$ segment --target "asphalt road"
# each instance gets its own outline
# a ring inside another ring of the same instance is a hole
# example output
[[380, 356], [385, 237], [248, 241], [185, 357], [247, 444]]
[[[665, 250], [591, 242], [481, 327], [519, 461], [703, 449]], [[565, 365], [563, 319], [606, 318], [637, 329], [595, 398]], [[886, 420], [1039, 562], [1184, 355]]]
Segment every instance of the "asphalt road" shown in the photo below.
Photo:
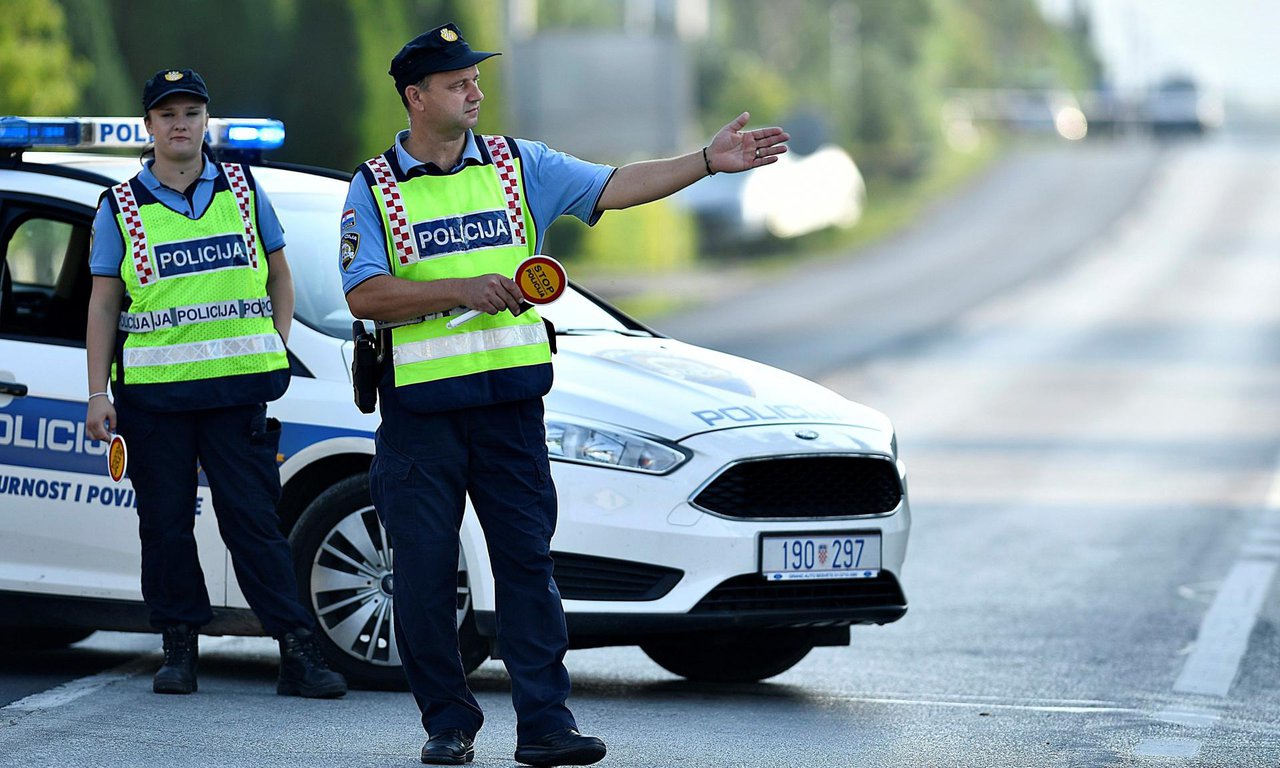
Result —
[[[1280, 300], [1280, 146], [1217, 141], [1168, 147], [1089, 145], [1019, 153], [909, 232], [854, 261], [826, 263], [720, 308], [651, 320], [659, 330], [796, 369], [893, 417], [910, 474], [915, 525], [904, 580], [911, 611], [895, 625], [854, 629], [852, 648], [818, 649], [789, 672], [760, 685], [689, 684], [664, 672], [633, 648], [569, 653], [579, 723], [610, 742], [609, 766], [1273, 766], [1280, 763], [1280, 592], [1272, 589], [1280, 562]], [[101, 633], [55, 658], [10, 656], [0, 666], [10, 677], [28, 664], [84, 663], [105, 670], [0, 706], [0, 765], [409, 766], [422, 742], [415, 707], [407, 694], [356, 691], [340, 701], [312, 702], [274, 696], [274, 645], [261, 639], [212, 639], [203, 646], [200, 694], [162, 698], [149, 693], [153, 637]], [[489, 720], [478, 742], [477, 766], [513, 766], [514, 726], [505, 674], [490, 661], [473, 678]]]

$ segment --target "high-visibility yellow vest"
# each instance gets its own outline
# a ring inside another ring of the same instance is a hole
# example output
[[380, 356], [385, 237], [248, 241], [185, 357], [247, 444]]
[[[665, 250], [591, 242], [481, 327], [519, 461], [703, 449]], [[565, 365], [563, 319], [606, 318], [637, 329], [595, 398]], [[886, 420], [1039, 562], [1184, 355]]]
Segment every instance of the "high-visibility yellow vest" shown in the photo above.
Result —
[[162, 409], [197, 408], [266, 401], [279, 397], [287, 386], [289, 364], [284, 343], [273, 326], [271, 302], [267, 292], [268, 263], [257, 233], [254, 182], [242, 165], [223, 163], [208, 209], [196, 220], [161, 204], [136, 177], [108, 190], [126, 248], [120, 274], [132, 302], [118, 321], [124, 339], [113, 378], [117, 390], [143, 406], [150, 404]]
[[[485, 164], [469, 164], [451, 174], [406, 176], [396, 162], [395, 147], [363, 164], [360, 170], [381, 210], [390, 271], [394, 277], [418, 281], [472, 277], [493, 273], [513, 277], [520, 262], [535, 252], [537, 232], [527, 206], [519, 154], [512, 138], [477, 136]], [[454, 329], [447, 328], [449, 313], [439, 313], [390, 329], [391, 365], [382, 387], [383, 397], [392, 397], [411, 410], [427, 413], [543, 396], [551, 385], [551, 357], [546, 328], [536, 311], [529, 308], [515, 317], [508, 310], [494, 315], [482, 315]]]

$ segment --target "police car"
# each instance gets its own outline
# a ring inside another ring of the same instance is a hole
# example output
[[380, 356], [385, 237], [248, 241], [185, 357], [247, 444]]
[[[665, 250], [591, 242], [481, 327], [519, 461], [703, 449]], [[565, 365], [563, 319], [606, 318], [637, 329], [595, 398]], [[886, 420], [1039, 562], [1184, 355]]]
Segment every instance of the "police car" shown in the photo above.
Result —
[[[895, 622], [907, 609], [900, 581], [910, 525], [906, 477], [888, 418], [793, 374], [663, 337], [576, 285], [544, 312], [557, 327], [556, 385], [546, 399], [546, 434], [561, 506], [552, 552], [573, 648], [637, 644], [663, 668], [694, 680], [755, 681], [784, 672], [816, 646], [848, 645], [851, 625]], [[142, 147], [146, 137], [140, 118], [45, 119], [0, 117], [0, 641], [32, 647], [65, 646], [98, 629], [150, 631], [139, 585], [139, 547], [133, 490], [109, 478], [105, 444], [87, 438], [85, 335], [91, 219], [101, 191], [139, 171], [139, 157], [93, 150]], [[283, 423], [279, 462], [284, 491], [278, 515], [291, 540], [303, 600], [315, 613], [331, 663], [358, 685], [393, 686], [404, 682], [393, 627], [393, 551], [371, 505], [366, 481], [378, 416], [361, 414], [352, 402], [350, 318], [336, 265], [339, 223], [349, 175], [262, 162], [261, 153], [282, 143], [284, 127], [276, 121], [213, 119], [208, 141], [226, 157], [251, 161], [284, 226], [297, 297], [289, 348], [293, 384], [269, 412]], [[462, 653], [468, 671], [495, 654], [495, 595], [482, 531], [469, 511], [462, 527], [457, 604]], [[207, 634], [261, 634], [236, 581], [202, 480], [194, 526], [215, 617]]]

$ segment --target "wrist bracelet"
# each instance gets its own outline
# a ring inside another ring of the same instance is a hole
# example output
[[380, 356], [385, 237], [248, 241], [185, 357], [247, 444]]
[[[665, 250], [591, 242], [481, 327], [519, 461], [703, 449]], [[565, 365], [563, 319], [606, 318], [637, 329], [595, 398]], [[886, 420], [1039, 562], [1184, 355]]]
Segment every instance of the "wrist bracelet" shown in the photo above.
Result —
[[702, 155], [708, 176], [712, 176], [716, 174], [712, 169], [710, 165], [707, 153], [707, 148], [705, 145], [702, 149]]
[[89, 395], [87, 399], [90, 400], [96, 397], [100, 396], [109, 398], [109, 393], [105, 391], [96, 392]]

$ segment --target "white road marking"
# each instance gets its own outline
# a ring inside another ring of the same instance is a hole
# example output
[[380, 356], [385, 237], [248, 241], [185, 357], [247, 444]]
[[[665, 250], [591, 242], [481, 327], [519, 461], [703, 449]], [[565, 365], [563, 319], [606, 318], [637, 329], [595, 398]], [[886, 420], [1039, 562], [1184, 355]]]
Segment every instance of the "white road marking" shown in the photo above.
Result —
[[1249, 533], [1238, 559], [1222, 584], [1202, 622], [1194, 647], [1173, 687], [1175, 692], [1225, 697], [1233, 684], [1259, 613], [1277, 573], [1280, 548], [1264, 542], [1272, 538], [1271, 529], [1280, 517], [1280, 468], [1274, 474], [1264, 501], [1264, 517]]
[[1066, 700], [1062, 701], [1030, 702], [1002, 701], [994, 698], [974, 697], [970, 700], [883, 697], [842, 696], [818, 696], [814, 698], [830, 701], [857, 702], [862, 703], [985, 709], [1074, 714], [1105, 714], [1110, 713], [1133, 714], [1143, 714], [1141, 710], [1122, 706], [1109, 702]]
[[1201, 741], [1192, 739], [1159, 737], [1143, 739], [1134, 749], [1134, 754], [1140, 757], [1171, 758], [1191, 758], [1197, 755], [1201, 746]]
[[36, 693], [5, 705], [0, 711], [9, 712], [31, 712], [51, 709], [69, 703], [114, 683], [127, 679], [145, 671], [153, 670], [156, 666], [156, 657], [153, 653], [135, 658], [97, 674], [77, 679], [48, 690]]
[[1151, 718], [1158, 721], [1194, 728], [1210, 727], [1218, 723], [1221, 719], [1221, 714], [1213, 712], [1181, 709], [1171, 709], [1152, 713]]
[[[1266, 493], [1262, 518], [1249, 532], [1227, 577], [1218, 588], [1173, 688], [1178, 693], [1226, 697], [1233, 685], [1255, 624], [1280, 565], [1280, 473], [1278, 468]], [[1133, 753], [1136, 757], [1161, 759], [1196, 758], [1203, 743], [1198, 739], [1167, 737], [1148, 737], [1137, 743]], [[1217, 712], [1189, 709], [1167, 709], [1150, 714], [1151, 719], [1189, 728], [1212, 728], [1222, 719]], [[1195, 591], [1190, 585], [1178, 588], [1182, 597], [1195, 598]]]
[[1185, 662], [1182, 670], [1173, 687], [1174, 692], [1202, 694], [1223, 697], [1227, 695], [1236, 676], [1259, 612], [1277, 572], [1277, 563], [1246, 560], [1236, 562], [1203, 619], [1194, 649]]
[[[148, 652], [133, 658], [103, 672], [77, 679], [47, 690], [33, 694], [0, 707], [0, 712], [13, 713], [27, 713], [46, 710], [64, 705], [116, 683], [140, 674], [152, 674], [158, 667], [162, 658], [159, 652]], [[201, 652], [215, 651], [234, 646], [238, 643], [250, 639], [233, 636], [201, 637]]]

